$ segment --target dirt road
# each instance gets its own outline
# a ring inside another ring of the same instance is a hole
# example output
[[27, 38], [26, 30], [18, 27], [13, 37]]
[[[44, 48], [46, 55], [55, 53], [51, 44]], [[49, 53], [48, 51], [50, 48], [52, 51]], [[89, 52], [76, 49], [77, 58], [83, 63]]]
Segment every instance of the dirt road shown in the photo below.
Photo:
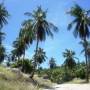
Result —
[[59, 84], [61, 85], [56, 85], [51, 88], [53, 89], [43, 89], [46, 90], [90, 90], [90, 84]]

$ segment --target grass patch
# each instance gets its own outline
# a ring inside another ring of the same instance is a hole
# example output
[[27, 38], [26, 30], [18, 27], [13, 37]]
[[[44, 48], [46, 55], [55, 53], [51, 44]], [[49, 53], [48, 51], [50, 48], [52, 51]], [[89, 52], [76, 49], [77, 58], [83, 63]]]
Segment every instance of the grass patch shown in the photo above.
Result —
[[6, 67], [0, 66], [0, 72], [6, 75], [6, 76], [13, 77], [16, 75], [14, 73], [13, 74], [11, 70], [4, 68]]
[[0, 90], [41, 90], [35, 86], [34, 86], [30, 83], [23, 82], [17, 81], [11, 81], [1, 80], [0, 83]]
[[[42, 90], [42, 88], [49, 88], [52, 84], [49, 80], [45, 80], [41, 77], [40, 79], [36, 74], [34, 78], [34, 79], [36, 82], [36, 84], [34, 84], [34, 82], [28, 77], [30, 76], [26, 74], [22, 74], [22, 76], [17, 79], [18, 75], [13, 72], [9, 69], [6, 68], [2, 66], [0, 66], [0, 74], [3, 74], [1, 75], [0, 76], [0, 90]], [[4, 75], [4, 79], [3, 77]]]

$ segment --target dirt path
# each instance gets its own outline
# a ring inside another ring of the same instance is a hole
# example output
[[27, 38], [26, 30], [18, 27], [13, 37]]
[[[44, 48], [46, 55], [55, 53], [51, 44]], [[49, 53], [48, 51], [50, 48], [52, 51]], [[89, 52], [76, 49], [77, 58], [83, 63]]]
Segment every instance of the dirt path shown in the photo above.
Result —
[[90, 84], [62, 84], [58, 85], [53, 86], [53, 88], [51, 89], [43, 89], [46, 90], [90, 90]]

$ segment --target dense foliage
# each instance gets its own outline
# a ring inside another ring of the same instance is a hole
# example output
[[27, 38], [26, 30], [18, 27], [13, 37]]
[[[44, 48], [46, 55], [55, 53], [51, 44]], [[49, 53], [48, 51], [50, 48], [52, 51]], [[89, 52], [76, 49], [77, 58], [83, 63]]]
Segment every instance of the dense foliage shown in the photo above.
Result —
[[25, 59], [26, 60], [21, 60], [17, 61], [14, 63], [12, 65], [13, 68], [20, 68], [22, 72], [27, 73], [31, 73], [33, 70], [33, 66], [31, 60]]
[[38, 76], [43, 76], [43, 78], [45, 78], [46, 80], [46, 78], [51, 80], [52, 82], [59, 83], [63, 83], [69, 81], [73, 80], [71, 79], [78, 78], [85, 79], [85, 75], [86, 69], [85, 68], [85, 64], [81, 63], [79, 64], [77, 64], [76, 67], [71, 70], [72, 69], [67, 69], [63, 66], [58, 67], [51, 69], [40, 69], [38, 74], [40, 75]]

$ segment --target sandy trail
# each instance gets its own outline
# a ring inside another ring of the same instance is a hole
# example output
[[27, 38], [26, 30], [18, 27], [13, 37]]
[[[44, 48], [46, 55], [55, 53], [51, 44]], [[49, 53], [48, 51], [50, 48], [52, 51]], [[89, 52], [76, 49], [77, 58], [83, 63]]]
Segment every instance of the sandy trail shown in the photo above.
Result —
[[90, 90], [90, 84], [62, 84], [58, 85], [53, 86], [53, 88], [51, 89], [43, 89], [46, 90]]

